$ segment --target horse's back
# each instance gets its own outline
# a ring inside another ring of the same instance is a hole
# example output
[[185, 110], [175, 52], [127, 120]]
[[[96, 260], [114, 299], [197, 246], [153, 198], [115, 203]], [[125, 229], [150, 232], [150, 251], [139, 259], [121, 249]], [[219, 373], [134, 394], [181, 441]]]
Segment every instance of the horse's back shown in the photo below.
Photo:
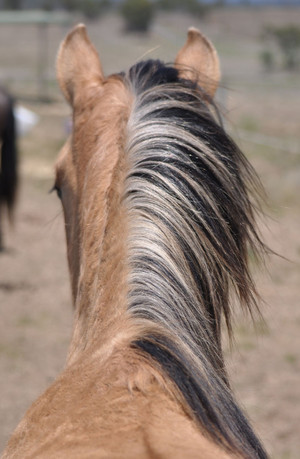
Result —
[[142, 364], [140, 357], [128, 350], [116, 354], [105, 364], [99, 364], [95, 355], [75, 364], [63, 372], [60, 378], [36, 401], [18, 427], [4, 452], [3, 459], [14, 458], [36, 458], [40, 457], [55, 458], [152, 458], [190, 458], [221, 459], [231, 457], [203, 435], [178, 403], [159, 375], [150, 366]]

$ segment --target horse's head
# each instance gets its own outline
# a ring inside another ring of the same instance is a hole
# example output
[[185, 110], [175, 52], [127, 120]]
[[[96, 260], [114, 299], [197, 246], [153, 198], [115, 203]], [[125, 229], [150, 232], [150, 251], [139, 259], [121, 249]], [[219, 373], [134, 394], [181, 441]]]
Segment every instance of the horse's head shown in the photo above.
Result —
[[[57, 63], [58, 80], [66, 100], [70, 103], [73, 113], [73, 134], [61, 151], [56, 166], [56, 186], [63, 205], [67, 238], [68, 256], [72, 282], [73, 299], [76, 299], [80, 272], [87, 256], [90, 264], [99, 254], [99, 247], [103, 247], [103, 243], [109, 222], [109, 208], [113, 199], [119, 200], [122, 186], [120, 175], [118, 184], [112, 189], [111, 184], [118, 174], [124, 174], [126, 167], [123, 156], [126, 140], [126, 127], [130, 112], [134, 103], [134, 95], [121, 75], [104, 76], [98, 55], [87, 35], [84, 25], [78, 25], [64, 40], [59, 51]], [[178, 53], [174, 64], [181, 78], [200, 82], [208, 97], [213, 98], [220, 77], [218, 57], [212, 44], [198, 31], [192, 28], [188, 33], [187, 42]], [[116, 171], [117, 164], [124, 169]], [[120, 228], [121, 234], [126, 228]]]

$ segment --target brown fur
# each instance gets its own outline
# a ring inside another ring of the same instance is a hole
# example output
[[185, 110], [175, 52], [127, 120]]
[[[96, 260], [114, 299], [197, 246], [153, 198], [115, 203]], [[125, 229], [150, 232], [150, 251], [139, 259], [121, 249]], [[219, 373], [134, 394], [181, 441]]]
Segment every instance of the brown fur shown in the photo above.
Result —
[[150, 458], [181, 458], [184, 450], [184, 457], [213, 459], [217, 457], [224, 459], [230, 456], [211, 443], [199, 430], [187, 416], [182, 407], [176, 400], [165, 380], [132, 351], [128, 351], [128, 335], [115, 338], [114, 348], [103, 352], [101, 348], [93, 352], [86, 352], [72, 365], [67, 368], [63, 374], [30, 409], [15, 433], [3, 457], [30, 457], [65, 458], [69, 457]]
[[213, 97], [218, 86], [220, 78], [220, 69], [218, 56], [214, 47], [208, 39], [195, 28], [190, 28], [188, 32], [188, 36], [186, 44], [178, 53], [175, 62], [175, 64], [179, 70], [182, 78], [191, 79], [197, 79], [199, 84], [206, 92], [211, 97]]
[[[164, 376], [137, 351], [131, 348], [131, 343], [143, 335], [143, 326], [129, 316], [127, 309], [127, 258], [126, 237], [128, 226], [126, 209], [121, 200], [127, 168], [124, 151], [127, 121], [133, 104], [132, 95], [118, 76], [104, 77], [96, 52], [88, 40], [84, 28], [80, 25], [70, 34], [62, 45], [58, 59], [58, 77], [63, 92], [73, 108], [74, 133], [60, 154], [56, 166], [56, 187], [61, 190], [65, 218], [68, 255], [75, 312], [74, 329], [67, 365], [62, 374], [31, 407], [11, 438], [2, 458], [166, 458], [190, 458], [223, 459], [237, 456], [222, 451], [192, 419], [190, 411], [173, 382]], [[202, 56], [202, 45], [198, 48], [189, 35], [187, 46], [180, 53], [177, 62], [195, 68], [195, 56], [197, 52], [202, 72], [205, 66]], [[211, 54], [205, 40], [205, 60], [209, 55], [208, 78], [219, 78], [218, 67], [211, 64], [216, 58], [215, 51]], [[201, 35], [196, 35], [198, 44], [202, 43]], [[192, 40], [192, 53], [189, 44]]]

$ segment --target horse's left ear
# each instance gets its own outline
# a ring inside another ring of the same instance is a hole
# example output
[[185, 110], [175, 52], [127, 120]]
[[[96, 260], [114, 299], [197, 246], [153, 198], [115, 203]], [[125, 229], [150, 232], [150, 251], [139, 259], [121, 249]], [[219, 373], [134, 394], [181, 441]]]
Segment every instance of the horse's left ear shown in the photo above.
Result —
[[190, 28], [188, 32], [188, 36], [185, 44], [178, 53], [175, 61], [175, 65], [179, 71], [180, 77], [198, 82], [199, 85], [212, 97], [213, 97], [218, 86], [220, 78], [220, 72], [219, 59], [216, 50], [210, 41], [195, 28]]
[[57, 59], [57, 77], [62, 91], [67, 100], [72, 105], [75, 103], [76, 97], [80, 98], [80, 96], [85, 94], [85, 89], [101, 85], [104, 79], [100, 61], [97, 51], [87, 36], [86, 29], [83, 24], [79, 24], [69, 33], [62, 43], [59, 49]]

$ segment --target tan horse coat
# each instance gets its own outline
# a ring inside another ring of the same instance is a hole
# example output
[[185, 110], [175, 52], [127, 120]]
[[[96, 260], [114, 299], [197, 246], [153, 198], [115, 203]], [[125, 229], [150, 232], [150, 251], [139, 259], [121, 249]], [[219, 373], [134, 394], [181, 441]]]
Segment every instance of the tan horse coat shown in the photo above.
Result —
[[[179, 459], [188, 458], [223, 459], [237, 456], [222, 449], [212, 441], [205, 431], [194, 422], [190, 410], [172, 381], [160, 373], [137, 351], [130, 347], [130, 343], [143, 334], [143, 325], [133, 321], [127, 312], [127, 259], [126, 236], [128, 229], [126, 210], [121, 206], [124, 178], [127, 168], [124, 151], [125, 147], [126, 127], [133, 102], [131, 94], [118, 76], [104, 77], [97, 53], [87, 37], [84, 26], [79, 26], [70, 33], [61, 46], [58, 58], [58, 79], [65, 97], [73, 107], [74, 134], [60, 153], [56, 166], [56, 187], [61, 193], [65, 217], [68, 255], [75, 312], [74, 329], [69, 355], [65, 370], [41, 397], [30, 408], [12, 436], [2, 458], [152, 458]], [[210, 42], [194, 29], [190, 29], [186, 44], [178, 54], [175, 64], [185, 78], [200, 73], [207, 93], [213, 97], [219, 78], [219, 65], [216, 53]]]

